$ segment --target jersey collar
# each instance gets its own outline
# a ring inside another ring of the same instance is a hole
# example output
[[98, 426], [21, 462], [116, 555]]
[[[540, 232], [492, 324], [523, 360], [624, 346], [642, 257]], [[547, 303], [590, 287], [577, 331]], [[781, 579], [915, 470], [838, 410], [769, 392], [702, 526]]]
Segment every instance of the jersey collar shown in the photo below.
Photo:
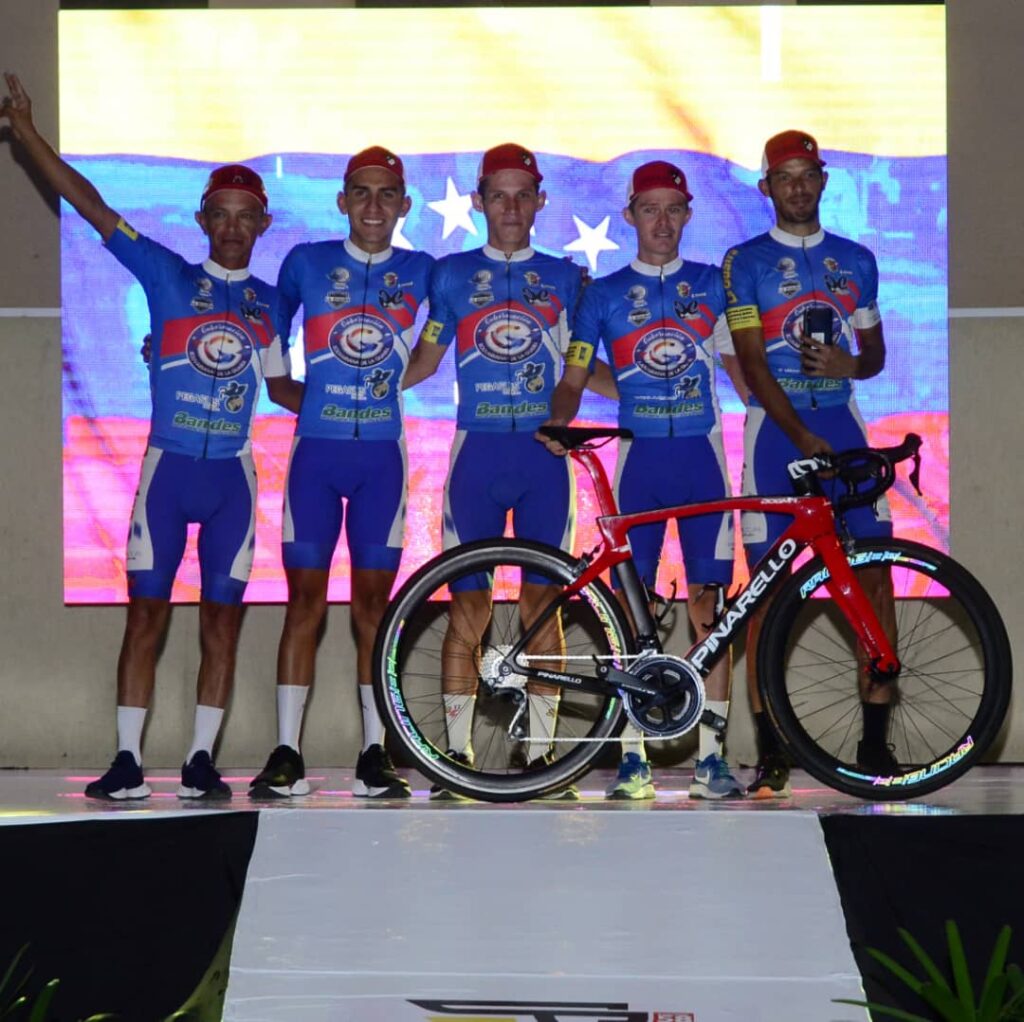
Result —
[[788, 247], [797, 248], [813, 247], [824, 241], [825, 233], [824, 229], [819, 227], [818, 231], [808, 236], [800, 236], [791, 234], [774, 226], [769, 229], [770, 236], [776, 241]]
[[683, 262], [682, 258], [678, 256], [670, 262], [662, 266], [657, 266], [646, 263], [638, 259], [631, 260], [630, 266], [633, 270], [642, 275], [662, 278], [667, 277], [679, 271], [683, 267]]
[[500, 262], [513, 262], [526, 261], [534, 256], [534, 250], [529, 246], [525, 248], [508, 255], [502, 251], [487, 244], [482, 247], [482, 251], [486, 257], [492, 260]]
[[344, 241], [344, 247], [349, 256], [355, 261], [367, 264], [376, 264], [384, 262], [392, 256], [394, 250], [392, 246], [378, 253], [367, 253], [356, 245], [347, 237]]
[[204, 270], [208, 275], [220, 280], [227, 282], [234, 282], [248, 279], [251, 275], [248, 267], [235, 270], [230, 270], [225, 268], [208, 257], [202, 264]]

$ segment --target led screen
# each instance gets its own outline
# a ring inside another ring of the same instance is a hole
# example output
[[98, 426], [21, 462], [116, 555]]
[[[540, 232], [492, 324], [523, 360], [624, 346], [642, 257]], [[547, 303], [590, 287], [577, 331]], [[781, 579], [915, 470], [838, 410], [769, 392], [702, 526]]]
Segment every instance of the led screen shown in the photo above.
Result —
[[[268, 184], [274, 224], [256, 247], [253, 270], [271, 282], [285, 253], [297, 242], [344, 236], [347, 227], [334, 202], [347, 156], [371, 144], [384, 144], [403, 155], [413, 205], [394, 242], [441, 255], [482, 245], [486, 228], [469, 201], [482, 149], [513, 139], [536, 151], [549, 201], [538, 217], [534, 245], [540, 251], [572, 258], [598, 277], [625, 265], [635, 252], [633, 231], [621, 217], [628, 173], [647, 159], [667, 158], [683, 166], [695, 199], [681, 249], [685, 258], [718, 263], [729, 246], [768, 229], [771, 207], [756, 189], [763, 140], [794, 126], [817, 135], [831, 174], [821, 209], [825, 227], [866, 244], [877, 256], [889, 359], [884, 374], [857, 387], [872, 442], [890, 444], [912, 429], [926, 438], [922, 497], [901, 481], [891, 497], [897, 533], [946, 547], [948, 519], [948, 403], [944, 16], [942, 7], [700, 8], [60, 12], [61, 150], [135, 228], [198, 263], [208, 253], [193, 217], [210, 165], [246, 161]], [[66, 206], [62, 218], [64, 377], [64, 586], [69, 604], [124, 601], [124, 540], [147, 434], [150, 389], [138, 347], [150, 324], [142, 287], [103, 249], [94, 232]], [[441, 498], [453, 430], [454, 373], [449, 355], [437, 376], [407, 393], [405, 403], [411, 486], [403, 577], [439, 549]], [[264, 603], [286, 598], [279, 552], [282, 488], [294, 419], [262, 397], [253, 433], [259, 481], [256, 561], [247, 599]], [[742, 463], [742, 407], [722, 373], [720, 383], [730, 467], [736, 487]], [[592, 492], [580, 478], [578, 548], [594, 546]], [[197, 600], [198, 575], [192, 539], [173, 599]], [[332, 574], [331, 600], [348, 599], [347, 551], [341, 542]], [[581, 421], [614, 423], [614, 405], [588, 397]], [[674, 537], [661, 575], [683, 581]]]

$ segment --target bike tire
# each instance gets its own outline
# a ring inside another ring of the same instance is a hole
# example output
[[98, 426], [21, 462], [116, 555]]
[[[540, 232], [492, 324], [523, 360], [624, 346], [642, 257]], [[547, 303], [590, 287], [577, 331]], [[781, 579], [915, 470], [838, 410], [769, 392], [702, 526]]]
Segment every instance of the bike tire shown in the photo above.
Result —
[[[604, 740], [616, 738], [625, 720], [619, 697], [562, 689], [550, 762], [530, 765], [524, 738], [512, 728], [516, 711], [523, 706], [525, 686], [495, 687], [497, 674], [489, 669], [498, 648], [506, 652], [519, 638], [518, 588], [526, 571], [533, 583], [551, 585], [559, 593], [580, 574], [580, 562], [552, 546], [521, 540], [484, 540], [454, 548], [432, 559], [411, 576], [390, 603], [376, 637], [373, 680], [377, 705], [392, 735], [415, 766], [439, 788], [470, 798], [498, 802], [527, 800], [557, 793], [585, 773], [602, 750]], [[595, 655], [620, 668], [634, 652], [633, 634], [617, 598], [603, 581], [595, 579], [557, 613], [565, 652], [535, 653], [540, 660], [577, 665], [579, 675], [592, 675]], [[468, 659], [466, 668], [479, 679], [472, 731], [473, 763], [463, 763], [449, 757], [442, 684], [441, 652], [446, 633]], [[450, 585], [460, 579], [479, 578], [485, 572], [493, 579], [491, 618], [479, 645], [463, 642], [453, 621]]]
[[981, 759], [1000, 731], [1010, 698], [1012, 671], [1010, 644], [1000, 614], [981, 584], [965, 569], [943, 553], [909, 540], [857, 541], [848, 559], [856, 570], [888, 563], [896, 596], [898, 651], [902, 667], [886, 737], [899, 771], [879, 777], [857, 765], [857, 745], [862, 733], [856, 642], [852, 628], [824, 589], [829, 574], [820, 558], [814, 557], [785, 582], [766, 613], [759, 644], [758, 663], [759, 688], [766, 708], [791, 757], [817, 779], [842, 792], [870, 800], [898, 800], [922, 796], [953, 782]]

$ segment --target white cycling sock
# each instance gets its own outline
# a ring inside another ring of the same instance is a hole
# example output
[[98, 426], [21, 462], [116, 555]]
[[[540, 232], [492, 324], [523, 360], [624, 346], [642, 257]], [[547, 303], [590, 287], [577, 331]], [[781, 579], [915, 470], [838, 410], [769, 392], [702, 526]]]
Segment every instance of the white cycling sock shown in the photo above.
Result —
[[189, 763], [197, 751], [205, 751], [212, 755], [212, 750], [224, 716], [224, 708], [198, 704], [195, 709], [194, 728], [192, 744], [185, 757], [185, 762]]
[[379, 716], [374, 698], [372, 686], [368, 683], [359, 683], [358, 688], [362, 713], [363, 735], [363, 742], [362, 751], [366, 751], [373, 744], [383, 745], [384, 737], [384, 725]]
[[309, 690], [309, 686], [279, 684], [277, 688], [278, 744], [287, 746], [299, 753], [300, 749], [299, 744], [305, 705]]
[[550, 749], [557, 725], [557, 717], [560, 698], [560, 694], [550, 695], [528, 692], [529, 741], [528, 746], [528, 756], [530, 762], [542, 756]]
[[[701, 723], [698, 728], [698, 759], [703, 760], [713, 753], [724, 757], [724, 740], [720, 741], [716, 730]], [[705, 700], [705, 708], [727, 719], [730, 705], [730, 700]]]
[[146, 716], [148, 711], [146, 707], [124, 706], [118, 705], [116, 715], [117, 723], [118, 751], [125, 750], [131, 752], [137, 764], [141, 767], [142, 763], [141, 750], [141, 738]]
[[476, 695], [472, 695], [444, 693], [443, 698], [445, 711], [449, 750], [471, 756], [472, 727], [475, 708]]
[[621, 746], [623, 759], [629, 753], [635, 753], [642, 760], [646, 760], [646, 756], [643, 739], [643, 733], [630, 722], [627, 722], [621, 736]]

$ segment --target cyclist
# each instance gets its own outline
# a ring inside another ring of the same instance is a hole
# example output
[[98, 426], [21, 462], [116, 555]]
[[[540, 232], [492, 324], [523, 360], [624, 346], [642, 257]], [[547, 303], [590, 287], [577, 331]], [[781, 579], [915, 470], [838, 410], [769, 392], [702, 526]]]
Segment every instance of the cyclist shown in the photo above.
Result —
[[[744, 493], [769, 495], [792, 493], [786, 464], [800, 456], [867, 445], [866, 431], [854, 398], [851, 381], [868, 379], [883, 371], [886, 353], [877, 301], [878, 276], [875, 258], [866, 247], [822, 229], [819, 214], [820, 199], [828, 180], [816, 140], [804, 131], [790, 130], [771, 137], [765, 145], [759, 189], [774, 206], [775, 224], [769, 231], [727, 251], [723, 265], [728, 323], [751, 394], [745, 425]], [[746, 656], [748, 685], [760, 748], [756, 776], [747, 790], [757, 797], [784, 797], [790, 793], [789, 770], [757, 693], [755, 664], [763, 608], [751, 621]], [[885, 742], [892, 686], [867, 686], [862, 693], [864, 732], [857, 760], [863, 768], [891, 775], [896, 764]], [[743, 538], [749, 564], [753, 567], [789, 523], [787, 516], [757, 514], [743, 516]], [[889, 537], [892, 531], [887, 501], [884, 497], [873, 507], [856, 508], [846, 514], [846, 525], [855, 538]], [[896, 633], [891, 581], [885, 568], [862, 572], [869, 595], [893, 641]]]
[[[536, 428], [549, 418], [551, 397], [569, 340], [570, 324], [581, 289], [581, 271], [569, 261], [534, 251], [529, 234], [547, 199], [535, 156], [521, 145], [506, 143], [484, 152], [472, 201], [487, 222], [487, 242], [481, 249], [450, 255], [437, 262], [430, 286], [430, 317], [415, 348], [405, 382], [409, 386], [433, 374], [449, 346], [455, 345], [458, 386], [457, 428], [445, 490], [443, 548], [504, 534], [507, 511], [512, 510], [514, 535], [569, 549], [572, 543], [575, 499], [570, 465], [550, 457], [531, 440]], [[472, 758], [472, 733], [477, 681], [474, 670], [460, 671], [454, 636], [446, 646], [444, 699], [450, 750], [457, 756]], [[531, 685], [528, 692], [529, 738], [527, 762], [547, 754], [557, 724], [558, 689]], [[490, 617], [490, 591], [487, 579], [471, 579], [452, 597], [459, 635], [480, 638]], [[525, 582], [520, 603], [524, 619], [530, 621], [544, 598], [544, 586]], [[448, 797], [444, 791], [433, 791], [434, 797]], [[611, 383], [605, 366], [604, 385]]]
[[117, 754], [108, 772], [86, 787], [86, 796], [99, 799], [139, 799], [151, 794], [142, 771], [141, 734], [154, 687], [157, 652], [169, 619], [172, 584], [184, 551], [188, 522], [200, 522], [199, 551], [202, 584], [199, 614], [201, 650], [193, 740], [182, 767], [178, 797], [217, 799], [232, 795], [212, 763], [212, 752], [233, 683], [242, 601], [253, 558], [256, 481], [250, 449], [250, 427], [261, 382], [266, 375], [271, 398], [280, 403], [288, 401], [287, 361], [275, 328], [278, 300], [275, 288], [251, 275], [248, 267], [254, 244], [272, 223], [263, 182], [252, 169], [237, 165], [218, 167], [209, 176], [195, 220], [209, 240], [209, 258], [196, 266], [136, 231], [107, 204], [93, 185], [63, 160], [38, 133], [32, 121], [31, 102], [16, 75], [5, 74], [8, 91], [0, 106], [23, 150], [50, 186], [99, 232], [108, 250], [140, 281], [148, 299], [152, 328], [149, 372], [153, 407], [150, 432], [131, 520], [127, 546], [128, 616], [117, 668]]
[[[620, 396], [619, 426], [632, 430], [635, 440], [620, 441], [615, 494], [622, 513], [726, 497], [730, 493], [715, 386], [715, 353], [719, 352], [742, 397], [744, 393], [724, 316], [725, 297], [719, 268], [679, 258], [680, 239], [693, 213], [685, 175], [678, 167], [661, 160], [640, 165], [630, 177], [624, 218], [636, 231], [637, 256], [629, 265], [589, 286], [580, 304], [564, 372], [553, 397], [551, 424], [568, 424], [576, 415], [599, 342], [603, 338]], [[715, 618], [722, 593], [732, 580], [733, 556], [732, 515], [685, 519], [678, 523], [688, 582], [688, 615], [699, 637], [706, 635]], [[742, 796], [743, 790], [731, 772], [716, 730], [701, 724], [697, 763], [690, 796], [716, 799]], [[630, 724], [618, 775], [606, 793], [613, 799], [653, 799], [654, 791], [640, 733]], [[666, 524], [655, 523], [630, 530], [633, 559], [646, 586], [653, 592]], [[717, 665], [707, 679], [708, 707], [726, 719], [729, 707], [730, 670], [727, 658]], [[554, 453], [565, 454], [560, 445], [537, 435]]]
[[290, 250], [279, 271], [280, 335], [287, 338], [296, 309], [303, 306], [306, 377], [286, 481], [282, 549], [290, 596], [278, 653], [278, 743], [263, 769], [251, 782], [250, 794], [258, 799], [308, 794], [300, 736], [306, 698], [313, 680], [318, 630], [326, 613], [329, 569], [344, 519], [351, 562], [351, 610], [356, 642], [358, 688], [362, 710], [363, 744], [357, 761], [353, 792], [357, 797], [407, 798], [410, 786], [397, 773], [383, 745], [383, 725], [376, 711], [370, 680], [373, 642], [399, 565], [403, 541], [407, 486], [407, 464], [402, 418], [401, 381], [408, 360], [415, 315], [425, 299], [433, 259], [427, 253], [392, 249], [393, 232], [410, 207], [401, 158], [383, 147], [373, 145], [349, 159], [337, 205], [350, 222], [347, 239], [301, 244]]

